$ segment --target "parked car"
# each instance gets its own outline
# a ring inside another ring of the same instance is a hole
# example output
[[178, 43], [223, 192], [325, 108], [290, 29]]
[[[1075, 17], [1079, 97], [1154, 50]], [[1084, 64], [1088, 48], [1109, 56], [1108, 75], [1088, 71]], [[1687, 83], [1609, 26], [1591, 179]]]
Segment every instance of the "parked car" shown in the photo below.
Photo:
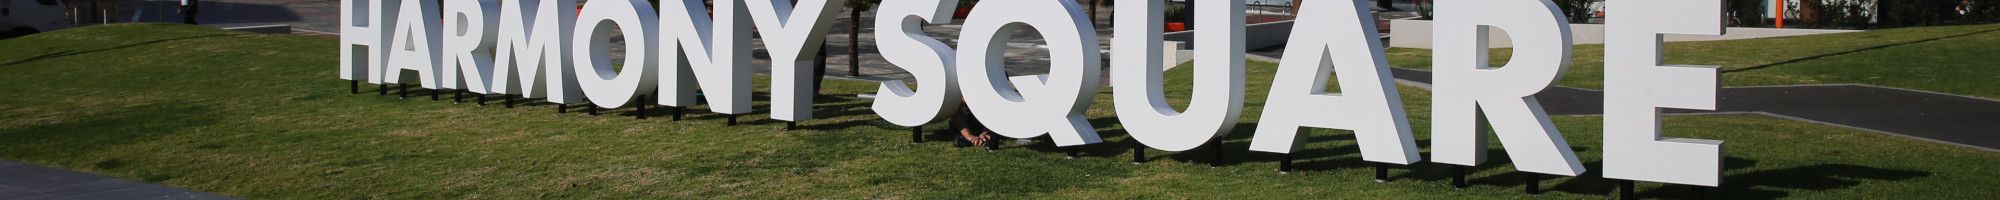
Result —
[[66, 28], [72, 26], [67, 20], [65, 8], [60, 0], [0, 0], [0, 38], [9, 38]]

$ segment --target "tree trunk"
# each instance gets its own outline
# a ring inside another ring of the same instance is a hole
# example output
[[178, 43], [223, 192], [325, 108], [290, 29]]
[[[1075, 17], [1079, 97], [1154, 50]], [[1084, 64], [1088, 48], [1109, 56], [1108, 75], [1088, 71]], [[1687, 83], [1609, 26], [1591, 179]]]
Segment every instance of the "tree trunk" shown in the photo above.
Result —
[[1824, 11], [1820, 1], [1812, 0], [1801, 0], [1799, 3], [1798, 15], [1801, 22], [1815, 28], [1824, 28], [1828, 26], [1822, 23], [1821, 14]]
[[1089, 6], [1090, 6], [1087, 13], [1089, 21], [1094, 28], [1097, 24], [1097, 20], [1098, 6], [1101, 0], [1090, 0]]
[[822, 40], [821, 49], [814, 55], [816, 60], [813, 65], [813, 79], [812, 90], [813, 95], [817, 96], [820, 94], [822, 83], [824, 79], [826, 68], [827, 53], [826, 42]]
[[[1106, 26], [1114, 26], [1115, 20], [1110, 20], [1112, 21], [1107, 21], [1105, 22]], [[1114, 15], [1115, 15], [1116, 10], [1114, 9], [1110, 10], [1106, 10]], [[1100, 0], [1098, 4], [1095, 6], [1099, 6], [1101, 7], [1104, 2]]]
[[849, 62], [850, 76], [859, 78], [861, 74], [859, 64], [859, 55], [860, 47], [858, 34], [861, 34], [861, 9], [857, 8], [852, 8], [850, 14], [849, 54]]

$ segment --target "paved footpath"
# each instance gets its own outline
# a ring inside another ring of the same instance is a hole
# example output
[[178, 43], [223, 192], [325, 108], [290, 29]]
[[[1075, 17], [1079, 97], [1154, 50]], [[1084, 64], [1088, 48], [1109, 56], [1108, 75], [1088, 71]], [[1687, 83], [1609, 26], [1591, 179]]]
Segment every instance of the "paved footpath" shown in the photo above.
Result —
[[[2000, 101], [1923, 91], [1856, 84], [1836, 85], [1804, 85], [1782, 86], [1728, 87], [1719, 90], [1718, 111], [1666, 110], [1670, 114], [1760, 114], [1801, 121], [1851, 128], [2000, 152]], [[1555, 115], [1600, 115], [1603, 107], [1601, 91], [1558, 86], [1536, 95], [1548, 113]], [[1431, 74], [1427, 71], [1399, 68], [1392, 68], [1392, 76], [1403, 81], [1427, 84], [1431, 82]], [[1253, 50], [1250, 55], [1281, 59], [1283, 47]]]
[[4, 160], [0, 160], [0, 199], [173, 199], [236, 199], [231, 197], [162, 186], [151, 184], [60, 169], [37, 166]]

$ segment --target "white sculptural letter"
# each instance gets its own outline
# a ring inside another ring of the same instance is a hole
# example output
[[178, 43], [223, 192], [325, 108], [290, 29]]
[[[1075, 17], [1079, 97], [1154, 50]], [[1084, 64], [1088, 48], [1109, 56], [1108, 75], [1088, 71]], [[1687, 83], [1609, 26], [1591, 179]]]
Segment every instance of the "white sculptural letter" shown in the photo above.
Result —
[[[777, 0], [717, 0], [718, 5], [733, 4], [723, 2], [742, 2], [758, 31], [772, 60], [771, 83], [770, 118], [785, 121], [800, 121], [810, 119], [812, 115], [812, 104], [815, 93], [811, 91], [813, 76], [810, 61], [805, 61], [820, 50], [832, 21], [839, 12], [842, 1], [820, 0], [798, 0], [795, 8], [789, 1]], [[739, 18], [724, 17], [723, 21], [744, 20]], [[748, 34], [734, 39], [748, 39]]]
[[[656, 49], [653, 34], [658, 31], [656, 12], [648, 2], [643, 0], [598, 0], [585, 5], [575, 30], [571, 33], [572, 54], [577, 80], [583, 92], [592, 104], [605, 108], [614, 108], [628, 104], [637, 92], [652, 91], [656, 86], [656, 63], [652, 54]], [[625, 39], [625, 57], [620, 69], [614, 69], [610, 53], [611, 39], [614, 27], [618, 27]]]
[[[1437, 2], [1434, 42], [1434, 94], [1433, 98], [1432, 155], [1436, 162], [1468, 166], [1473, 166], [1485, 161], [1486, 137], [1477, 122], [1481, 115], [1486, 115], [1516, 168], [1522, 171], [1548, 174], [1574, 176], [1585, 171], [1561, 134], [1551, 122], [1533, 95], [1549, 87], [1560, 76], [1570, 60], [1572, 43], [1569, 26], [1557, 8], [1547, 0], [1445, 0]], [[1507, 31], [1513, 40], [1514, 52], [1511, 60], [1503, 67], [1488, 66], [1488, 32], [1492, 27]]]
[[1117, 118], [1134, 138], [1149, 147], [1171, 151], [1186, 151], [1202, 145], [1209, 140], [1223, 136], [1234, 128], [1243, 108], [1244, 78], [1244, 37], [1243, 0], [1214, 0], [1196, 1], [1195, 20], [1199, 30], [1195, 34], [1196, 49], [1193, 70], [1193, 95], [1186, 112], [1177, 112], [1168, 104], [1163, 91], [1163, 77], [1161, 21], [1163, 10], [1162, 1], [1150, 0], [1118, 0], [1120, 12], [1115, 12], [1116, 23], [1135, 27], [1115, 30], [1112, 57], [1112, 80]]
[[[1070, 146], [1102, 142], [1082, 113], [1089, 108], [1098, 89], [1102, 68], [1096, 34], [1084, 17], [1078, 4], [1069, 0], [1007, 0], [982, 2], [974, 7], [962, 30], [957, 63], [959, 83], [968, 107], [978, 116], [978, 120], [1000, 135], [1015, 138], [1029, 138], [1048, 133], [1057, 146]], [[1050, 55], [1050, 74], [1019, 76], [1004, 78], [1003, 53], [1014, 32], [1031, 26], [1045, 37]]]
[[495, 74], [492, 85], [496, 93], [519, 94], [528, 98], [546, 97], [549, 102], [566, 104], [582, 102], [582, 98], [569, 64], [569, 35], [576, 13], [576, 0], [520, 0], [503, 2], [498, 24]]
[[[440, 88], [438, 69], [441, 65], [440, 53], [441, 39], [439, 33], [441, 25], [438, 2], [427, 0], [401, 0], [398, 9], [398, 16], [395, 21], [388, 49], [390, 53], [387, 64], [382, 70], [383, 83], [404, 83], [408, 80], [414, 79], [419, 81], [423, 88], [435, 89]], [[402, 76], [404, 70], [416, 71], [417, 77], [411, 78]]]
[[493, 35], [497, 27], [488, 25], [496, 20], [498, 12], [498, 1], [490, 0], [449, 0], [445, 3], [444, 36], [444, 58], [440, 73], [445, 89], [464, 89], [472, 93], [487, 94], [491, 92], [490, 88], [493, 70], [493, 48], [495, 40]]
[[1606, 4], [1619, 13], [1607, 19], [1605, 54], [1603, 176], [1608, 178], [1718, 187], [1721, 180], [1722, 141], [1678, 138], [1661, 139], [1660, 108], [1670, 108], [1714, 110], [1719, 84], [1719, 73], [1714, 66], [1675, 66], [1663, 65], [1660, 33], [1680, 34], [1723, 35], [1720, 2], [1695, 1], [1611, 0]]
[[[1353, 131], [1364, 160], [1384, 163], [1409, 164], [1422, 160], [1418, 153], [1397, 88], [1391, 78], [1374, 17], [1370, 15], [1362, 1], [1328, 2], [1301, 5], [1299, 20], [1294, 26], [1285, 55], [1290, 56], [1280, 64], [1250, 150], [1279, 153], [1289, 153], [1300, 148], [1307, 142], [1299, 138], [1299, 127], [1347, 129]], [[1341, 93], [1325, 94], [1329, 73], [1337, 76]]]
[[[720, 25], [715, 25], [706, 12], [703, 0], [665, 0], [660, 3], [657, 39], [658, 57], [661, 65], [657, 71], [659, 80], [659, 104], [679, 107], [694, 105], [696, 86], [704, 91], [711, 111], [727, 114], [741, 114], [750, 112], [750, 72], [747, 66], [750, 62], [748, 21], [734, 20], [747, 18], [745, 11], [735, 3], [718, 3], [717, 14], [723, 17]], [[717, 33], [713, 30], [727, 31]]]
[[879, 49], [885, 60], [911, 74], [921, 89], [913, 90], [900, 80], [891, 80], [881, 83], [871, 107], [880, 117], [897, 125], [914, 127], [923, 125], [951, 114], [948, 110], [959, 106], [959, 93], [954, 75], [955, 52], [950, 46], [926, 35], [921, 28], [923, 23], [948, 23], [957, 1], [923, 0], [884, 0], [877, 11], [874, 25]]
[[[386, 63], [387, 48], [382, 39], [388, 37], [393, 28], [382, 24], [394, 23], [395, 14], [399, 12], [400, 0], [341, 0], [340, 22], [341, 28], [340, 41], [340, 54], [339, 77], [344, 80], [366, 80], [372, 83], [382, 83], [378, 72]], [[397, 3], [394, 5], [387, 5], [383, 3]]]

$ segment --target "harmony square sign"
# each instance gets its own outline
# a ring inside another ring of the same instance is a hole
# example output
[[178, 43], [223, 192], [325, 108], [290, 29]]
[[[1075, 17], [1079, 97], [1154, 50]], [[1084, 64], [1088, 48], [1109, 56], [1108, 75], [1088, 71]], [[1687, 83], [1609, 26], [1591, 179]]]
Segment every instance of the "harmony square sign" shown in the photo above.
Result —
[[[714, 113], [735, 114], [751, 113], [751, 29], [757, 30], [772, 58], [771, 119], [796, 122], [813, 119], [812, 69], [803, 61], [818, 52], [839, 5], [830, 0], [721, 0], [708, 7], [700, 0], [668, 0], [654, 6], [643, 0], [596, 0], [576, 10], [576, 0], [445, 0], [342, 0], [340, 79], [381, 84], [419, 83], [423, 88], [461, 90], [474, 93], [518, 95], [566, 105], [583, 103], [609, 108], [632, 104], [684, 107], [693, 105], [699, 89]], [[986, 1], [973, 8], [955, 48], [921, 32], [921, 26], [946, 22], [957, 0], [885, 0], [874, 18], [884, 59], [914, 75], [916, 89], [899, 80], [882, 82], [872, 108], [885, 120], [903, 126], [920, 126], [940, 120], [963, 102], [999, 135], [1017, 138], [1048, 136], [1060, 147], [1104, 142], [1082, 115], [1098, 92], [1106, 67], [1094, 31], [1078, 3], [1067, 0]], [[1572, 41], [1568, 23], [1549, 0], [1439, 0], [1437, 4], [1431, 156], [1432, 161], [1471, 167], [1486, 162], [1487, 129], [1492, 131], [1520, 171], [1573, 177], [1587, 171], [1533, 95], [1548, 89], [1570, 63]], [[1607, 19], [1603, 173], [1606, 178], [1715, 187], [1721, 184], [1722, 141], [1661, 137], [1660, 108], [1714, 110], [1719, 84], [1716, 67], [1663, 64], [1660, 34], [1721, 35], [1720, 1], [1607, 0], [1608, 7], [1622, 12]], [[1307, 142], [1297, 138], [1302, 127], [1354, 130], [1364, 161], [1409, 165], [1422, 161], [1372, 18], [1360, 1], [1314, 1], [1303, 6], [1272, 88], [1250, 150], [1289, 154]], [[1163, 3], [1151, 0], [1116, 0], [1115, 30], [1109, 67], [1117, 118], [1146, 147], [1185, 152], [1234, 130], [1245, 106], [1243, 0], [1197, 0], [1195, 50], [1192, 100], [1184, 111], [1166, 104], [1161, 67]], [[1002, 53], [1013, 32], [1031, 27], [1045, 37], [1050, 55], [1050, 74], [1009, 77], [1002, 70]], [[1487, 31], [1506, 30], [1516, 51], [1505, 66], [1489, 65]], [[614, 30], [625, 37], [627, 59], [614, 64], [609, 51]], [[1341, 93], [1326, 93], [1327, 78], [1337, 78]], [[659, 93], [654, 102], [634, 101], [636, 95]]]

